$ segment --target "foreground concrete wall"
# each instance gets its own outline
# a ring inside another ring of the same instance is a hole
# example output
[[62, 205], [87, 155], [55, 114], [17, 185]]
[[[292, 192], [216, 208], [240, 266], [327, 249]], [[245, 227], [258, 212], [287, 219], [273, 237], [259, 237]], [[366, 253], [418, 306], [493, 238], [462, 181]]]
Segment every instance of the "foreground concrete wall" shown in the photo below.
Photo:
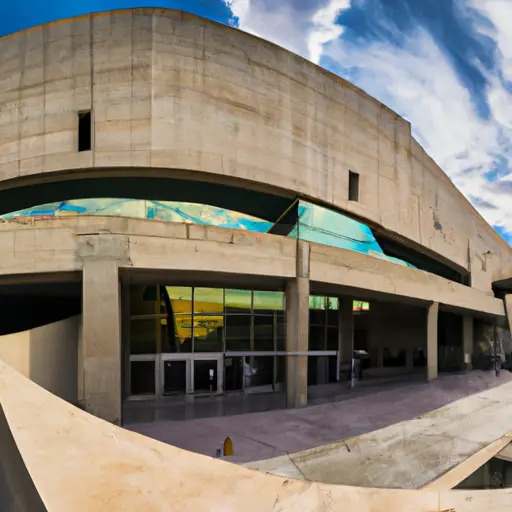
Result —
[[[170, 168], [208, 173], [213, 180], [229, 178], [246, 187], [287, 190], [349, 212], [423, 250], [430, 251], [472, 272], [473, 287], [491, 294], [491, 282], [512, 268], [512, 250], [487, 224], [413, 138], [409, 123], [353, 85], [274, 45], [237, 30], [180, 12], [158, 9], [137, 9], [85, 16], [17, 33], [0, 40], [0, 179], [5, 187], [13, 187], [37, 178], [41, 172], [49, 180], [56, 171], [80, 170], [90, 175], [103, 168], [134, 169], [147, 176], [150, 168], [170, 177]], [[77, 112], [93, 110], [94, 150], [77, 153]], [[348, 170], [360, 173], [360, 201], [348, 201]]]
[[[332, 485], [267, 474], [176, 448], [107, 423], [60, 400], [10, 368], [0, 361], [0, 398], [8, 429], [0, 429], [0, 446], [12, 446], [14, 441], [37, 492], [48, 511], [89, 511], [93, 510], [156, 511], [176, 510], [191, 511], [234, 511], [259, 512], [277, 510], [284, 512], [315, 512], [319, 511], [376, 512], [391, 510], [395, 512], [438, 512], [452, 510], [459, 512], [510, 511], [511, 490], [475, 491], [459, 491], [431, 490], [427, 491], [362, 488], [343, 485]], [[9, 475], [11, 479], [17, 479], [19, 492], [24, 492], [28, 503], [27, 478], [21, 468]], [[67, 432], [57, 437], [54, 432]], [[7, 509], [1, 502], [0, 508]]]
[[78, 331], [79, 333], [80, 316], [67, 319], [30, 330], [0, 337], [0, 359], [10, 365], [18, 371], [55, 395], [71, 403], [77, 403]]

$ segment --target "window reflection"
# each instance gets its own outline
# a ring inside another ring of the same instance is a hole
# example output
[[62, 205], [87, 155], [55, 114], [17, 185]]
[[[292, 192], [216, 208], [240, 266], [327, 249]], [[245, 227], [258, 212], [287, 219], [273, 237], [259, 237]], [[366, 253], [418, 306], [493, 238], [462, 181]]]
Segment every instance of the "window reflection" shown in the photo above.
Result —
[[148, 315], [152, 315], [156, 313], [157, 286], [132, 286], [130, 289], [130, 315], [135, 316]]
[[274, 351], [274, 315], [254, 315], [254, 350], [261, 351]]
[[[284, 293], [280, 291], [269, 291], [196, 287], [162, 286], [132, 286], [130, 290], [130, 308], [132, 328], [131, 338], [132, 354], [155, 353], [160, 350], [165, 353], [244, 351], [284, 351], [286, 347], [286, 326], [284, 302]], [[338, 316], [339, 300], [335, 297], [309, 296], [309, 350], [338, 350]]]
[[132, 319], [130, 331], [130, 350], [131, 354], [156, 354], [157, 340], [156, 329], [157, 325], [155, 319]]
[[229, 314], [250, 314], [252, 310], [252, 294], [250, 290], [226, 289], [225, 292], [225, 312]]
[[283, 311], [284, 307], [284, 292], [262, 291], [254, 291], [253, 307], [255, 314], [271, 314], [276, 311]]
[[315, 296], [311, 295], [309, 298], [309, 309], [312, 310], [325, 310], [326, 308], [326, 297], [322, 296]]
[[180, 287], [160, 286], [161, 296], [161, 300], [165, 307], [165, 315], [161, 318], [162, 332], [162, 352], [191, 352], [192, 348], [193, 322], [193, 313], [192, 287]]
[[[338, 350], [339, 346], [338, 338], [339, 308], [339, 301], [337, 297], [310, 296], [309, 303], [309, 350], [313, 351]], [[327, 375], [327, 372], [322, 370], [322, 375]], [[311, 377], [313, 381], [317, 381], [316, 377]], [[317, 370], [312, 369], [313, 372]], [[316, 359], [311, 361], [317, 361]]]
[[224, 296], [224, 289], [202, 288], [194, 288], [194, 352], [219, 352], [223, 351], [223, 342], [224, 320], [223, 310]]
[[226, 349], [229, 351], [246, 351], [251, 350], [251, 315], [228, 315], [225, 320], [226, 330]]
[[254, 357], [246, 357], [246, 387], [269, 386], [273, 386], [274, 368], [274, 356], [256, 356]]

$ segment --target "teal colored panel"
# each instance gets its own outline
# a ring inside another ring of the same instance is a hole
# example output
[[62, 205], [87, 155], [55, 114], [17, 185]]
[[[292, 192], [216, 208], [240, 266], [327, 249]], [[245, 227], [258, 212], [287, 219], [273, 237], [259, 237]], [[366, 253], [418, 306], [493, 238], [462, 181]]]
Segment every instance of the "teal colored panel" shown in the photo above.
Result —
[[388, 256], [384, 253], [369, 227], [355, 220], [323, 207], [305, 202], [299, 201], [298, 222], [289, 236], [312, 242], [349, 250], [373, 256], [407, 266], [411, 265], [399, 259]]

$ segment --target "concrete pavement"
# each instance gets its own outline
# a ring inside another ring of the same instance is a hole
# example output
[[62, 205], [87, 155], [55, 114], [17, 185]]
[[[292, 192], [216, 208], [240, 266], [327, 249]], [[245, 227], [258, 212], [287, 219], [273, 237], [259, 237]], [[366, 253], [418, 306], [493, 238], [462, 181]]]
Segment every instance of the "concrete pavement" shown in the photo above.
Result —
[[[220, 448], [225, 437], [229, 435], [233, 441], [235, 454], [230, 460], [240, 463], [265, 459], [309, 449], [380, 429], [401, 421], [410, 420], [459, 399], [512, 381], [512, 373], [503, 371], [498, 379], [490, 372], [473, 371], [467, 374], [441, 376], [437, 381], [400, 383], [380, 387], [378, 391], [370, 388], [355, 390], [356, 398], [345, 392], [325, 403], [294, 410], [275, 410], [245, 414], [195, 419], [186, 421], [172, 419], [172, 416], [160, 421], [128, 424], [126, 428], [182, 448], [215, 457], [216, 448]], [[326, 402], [325, 398], [316, 401]], [[233, 412], [234, 406], [228, 409]]]

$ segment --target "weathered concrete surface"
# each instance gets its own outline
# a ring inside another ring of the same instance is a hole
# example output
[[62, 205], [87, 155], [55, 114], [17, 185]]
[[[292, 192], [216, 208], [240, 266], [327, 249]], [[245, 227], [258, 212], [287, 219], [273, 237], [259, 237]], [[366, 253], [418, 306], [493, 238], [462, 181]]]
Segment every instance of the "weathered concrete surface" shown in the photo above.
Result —
[[252, 463], [247, 466], [280, 475], [335, 484], [385, 488], [418, 489], [428, 484], [511, 431], [512, 419], [512, 382], [460, 400], [410, 421], [402, 422], [383, 429], [328, 445], [278, 458]]
[[[145, 176], [158, 169], [162, 176], [174, 176], [176, 169], [190, 171], [196, 179], [237, 182], [240, 186], [297, 194], [348, 211], [418, 247], [437, 254], [472, 272], [472, 286], [491, 295], [491, 283], [512, 267], [512, 250], [476, 211], [412, 137], [410, 123], [351, 84], [289, 52], [246, 33], [187, 14], [163, 9], [136, 9], [82, 16], [0, 38], [0, 179], [5, 187], [19, 187], [41, 177], [51, 181], [59, 171], [61, 180], [77, 172], [98, 177], [106, 169]], [[92, 109], [94, 124], [93, 151], [77, 152], [77, 112]], [[348, 169], [360, 174], [360, 201], [348, 201]]]
[[377, 382], [372, 385], [356, 387], [351, 390], [341, 386], [337, 395], [324, 398], [308, 397], [309, 407], [293, 410], [285, 410], [285, 400], [276, 394], [266, 395], [256, 395], [244, 398], [227, 396], [210, 402], [203, 401], [193, 404], [150, 407], [146, 404], [125, 403], [126, 428], [178, 447], [213, 457], [227, 435], [233, 439], [235, 451], [232, 461], [242, 463], [276, 457], [338, 442], [343, 439], [359, 436], [404, 421], [408, 421], [460, 399], [496, 386], [512, 381], [512, 373], [503, 371], [497, 380], [493, 372], [483, 372], [475, 371], [470, 374], [442, 375], [436, 380], [427, 383], [422, 377], [415, 381], [388, 383]]
[[[293, 238], [220, 228], [150, 220], [109, 217], [69, 217], [47, 220], [39, 220], [26, 224], [8, 223], [0, 225], [0, 236], [6, 243], [0, 253], [0, 275], [81, 270], [85, 261], [92, 259], [115, 259], [122, 268], [138, 268], [154, 270], [208, 271], [292, 279], [297, 275], [296, 242]], [[385, 294], [409, 300], [420, 300], [426, 303], [435, 301], [461, 311], [505, 317], [504, 302], [478, 290], [463, 286], [432, 274], [355, 252], [316, 244], [303, 244], [310, 248], [309, 259], [310, 280], [331, 286], [357, 289], [361, 293]], [[17, 240], [24, 240], [24, 245], [20, 247]]]
[[383, 292], [408, 299], [417, 299], [427, 302], [437, 302], [441, 305], [450, 305], [462, 311], [478, 311], [493, 315], [504, 316], [504, 310], [503, 301], [486, 295], [475, 289], [441, 278], [436, 275], [385, 261], [373, 256], [360, 254], [353, 251], [343, 250], [319, 244], [311, 244], [311, 266], [310, 277], [311, 281], [347, 287], [356, 290], [362, 289], [376, 293]]
[[[300, 240], [297, 245], [296, 260], [296, 278], [287, 282], [286, 289], [286, 313], [287, 317], [286, 330], [286, 352], [307, 352], [309, 345], [309, 305], [310, 287], [309, 278], [310, 256], [310, 245]], [[288, 355], [286, 359], [286, 379], [287, 407], [292, 408], [303, 406], [307, 404], [308, 356]]]
[[438, 323], [439, 303], [435, 302], [427, 308], [427, 314], [427, 380], [431, 380], [438, 377]]
[[[303, 512], [344, 510], [348, 512], [442, 512], [456, 507], [457, 512], [473, 512], [485, 510], [502, 511], [509, 510], [512, 493], [508, 491], [451, 492], [363, 489], [301, 481], [266, 474], [178, 449], [122, 429], [92, 416], [58, 399], [0, 362], [0, 401], [10, 430], [27, 470], [44, 505], [49, 512], [103, 510], [144, 511], [232, 511], [263, 512], [272, 511], [289, 512], [299, 510]], [[11, 477], [21, 478], [20, 470]], [[2, 431], [2, 443], [8, 434]]]
[[122, 406], [121, 389], [122, 375], [121, 350], [121, 316], [120, 285], [117, 261], [107, 260], [87, 261], [84, 265], [83, 277], [82, 320], [82, 335], [80, 339], [80, 390], [79, 403], [86, 410], [94, 415], [117, 424], [121, 423]]

